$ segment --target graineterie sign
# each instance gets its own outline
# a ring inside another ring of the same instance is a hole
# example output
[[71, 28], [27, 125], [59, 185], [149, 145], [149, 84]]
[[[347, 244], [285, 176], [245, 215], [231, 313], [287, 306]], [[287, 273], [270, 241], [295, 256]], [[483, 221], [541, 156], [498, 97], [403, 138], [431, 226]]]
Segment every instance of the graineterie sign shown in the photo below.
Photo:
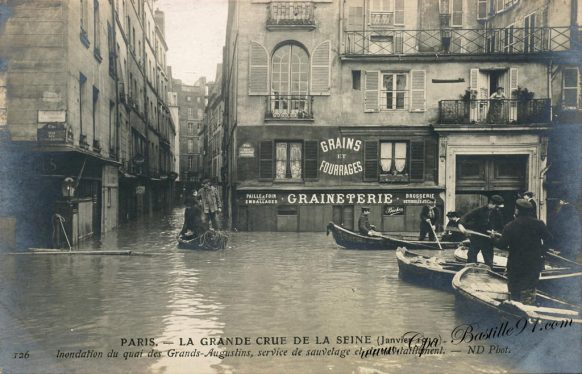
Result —
[[348, 137], [338, 137], [320, 141], [320, 148], [322, 159], [319, 169], [322, 173], [335, 176], [348, 176], [360, 173], [364, 170], [359, 153], [362, 148], [362, 141]]
[[382, 205], [384, 214], [387, 215], [398, 215], [403, 214], [404, 206], [409, 205], [421, 205], [428, 204], [431, 199], [438, 199], [437, 193], [431, 192], [376, 192], [354, 191], [296, 192], [275, 192], [247, 192], [239, 195], [239, 202], [246, 205], [339, 205], [343, 204], [350, 205], [354, 204], [363, 205]]

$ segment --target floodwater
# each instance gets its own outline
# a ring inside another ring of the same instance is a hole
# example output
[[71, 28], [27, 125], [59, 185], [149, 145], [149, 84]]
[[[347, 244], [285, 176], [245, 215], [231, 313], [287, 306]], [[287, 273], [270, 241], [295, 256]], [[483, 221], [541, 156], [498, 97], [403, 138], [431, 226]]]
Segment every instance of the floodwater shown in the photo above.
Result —
[[[131, 249], [151, 256], [4, 255], [0, 259], [0, 373], [432, 373], [579, 372], [582, 368], [580, 356], [580, 331], [573, 328], [525, 334], [510, 340], [494, 339], [451, 345], [451, 332], [459, 325], [478, 322], [482, 328], [497, 326], [500, 322], [492, 312], [472, 314], [459, 308], [453, 293], [421, 286], [399, 279], [394, 251], [352, 251], [339, 248], [323, 233], [231, 233], [228, 249], [216, 251], [191, 251], [176, 249], [175, 238], [181, 226], [182, 210], [177, 208], [171, 214], [141, 219], [104, 236], [101, 242], [89, 244], [84, 249]], [[442, 345], [445, 354], [383, 354], [363, 358], [359, 351], [378, 347], [378, 337], [399, 338], [409, 331], [419, 332]], [[94, 355], [103, 354], [102, 358], [75, 358], [79, 350]], [[468, 352], [471, 345], [483, 345], [485, 353], [477, 354]], [[185, 352], [196, 357], [170, 357], [176, 352]], [[210, 346], [210, 338], [226, 338]], [[147, 357], [153, 350], [162, 357]], [[299, 338], [303, 344], [294, 344], [293, 337]], [[497, 344], [500, 351], [509, 346], [508, 352], [497, 353]], [[302, 351], [300, 355], [291, 356], [298, 348]], [[435, 255], [452, 255], [448, 253], [431, 252]], [[262, 357], [266, 350], [272, 356]]]

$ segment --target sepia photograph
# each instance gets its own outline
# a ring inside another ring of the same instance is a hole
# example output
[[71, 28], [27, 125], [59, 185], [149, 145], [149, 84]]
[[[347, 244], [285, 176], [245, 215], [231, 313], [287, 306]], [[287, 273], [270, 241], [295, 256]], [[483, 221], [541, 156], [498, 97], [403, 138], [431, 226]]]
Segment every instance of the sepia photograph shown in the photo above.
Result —
[[0, 374], [255, 374], [259, 373], [420, 374], [527, 374], [582, 373], [582, 0], [0, 0]]

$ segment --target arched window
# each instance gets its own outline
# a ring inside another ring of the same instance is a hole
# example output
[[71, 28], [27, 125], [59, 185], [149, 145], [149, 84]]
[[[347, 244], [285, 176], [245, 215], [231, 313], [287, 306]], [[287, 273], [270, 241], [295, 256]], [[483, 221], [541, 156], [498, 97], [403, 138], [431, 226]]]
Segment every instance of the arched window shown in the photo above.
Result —
[[273, 116], [283, 118], [289, 117], [302, 118], [307, 112], [307, 97], [309, 89], [309, 58], [307, 52], [297, 44], [289, 44], [285, 44], [276, 49], [272, 57], [271, 100], [271, 108]]

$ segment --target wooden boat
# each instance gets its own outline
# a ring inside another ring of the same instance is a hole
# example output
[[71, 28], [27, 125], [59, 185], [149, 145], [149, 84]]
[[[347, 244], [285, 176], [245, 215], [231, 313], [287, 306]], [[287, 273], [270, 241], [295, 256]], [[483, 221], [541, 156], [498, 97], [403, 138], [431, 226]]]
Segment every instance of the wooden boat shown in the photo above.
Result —
[[[401, 239], [385, 235], [375, 236], [366, 236], [346, 229], [330, 221], [327, 227], [327, 236], [331, 232], [334, 239], [338, 245], [348, 249], [371, 250], [395, 250], [399, 247], [405, 247], [409, 249], [428, 249], [437, 250], [441, 249], [437, 242], [433, 242], [413, 240]], [[459, 242], [440, 242], [442, 249], [452, 249], [459, 246]]]
[[[465, 267], [467, 264], [462, 262], [452, 261], [442, 258], [426, 256], [415, 253], [405, 248], [398, 248], [396, 254], [399, 270], [399, 274], [403, 279], [420, 283], [443, 289], [451, 289], [452, 280], [456, 273]], [[505, 268], [496, 268], [497, 271], [503, 271]]]
[[526, 318], [531, 321], [567, 323], [571, 320], [573, 324], [582, 325], [582, 308], [549, 296], [538, 291], [536, 298], [536, 305], [527, 305], [520, 302], [509, 300], [509, 295], [506, 278], [492, 271], [484, 265], [473, 265], [464, 268], [455, 274], [452, 283], [453, 288], [460, 299], [475, 307], [487, 309], [495, 311], [507, 318]]
[[228, 235], [220, 231], [208, 230], [203, 234], [197, 237], [178, 237], [178, 248], [183, 249], [189, 249], [212, 250], [224, 249], [228, 242]]
[[[461, 246], [456, 248], [454, 252], [454, 256], [457, 261], [461, 262], [466, 263], [468, 259], [468, 252], [469, 248], [465, 246]], [[503, 256], [502, 254], [495, 250], [493, 260], [493, 265], [496, 266], [505, 268], [507, 265], [507, 256]], [[477, 257], [477, 263], [484, 263], [484, 259], [482, 254], [480, 251]]]

